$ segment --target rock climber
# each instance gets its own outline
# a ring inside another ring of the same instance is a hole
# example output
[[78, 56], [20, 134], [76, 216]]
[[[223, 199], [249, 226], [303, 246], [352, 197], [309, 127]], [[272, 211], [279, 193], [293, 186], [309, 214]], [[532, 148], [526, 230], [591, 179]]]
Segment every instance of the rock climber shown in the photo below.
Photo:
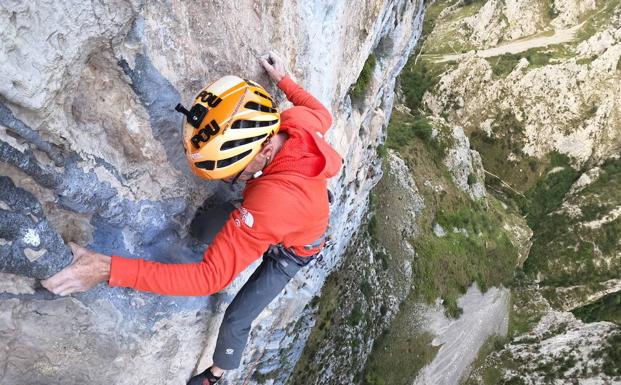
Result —
[[311, 261], [324, 246], [329, 219], [329, 200], [327, 190], [327, 179], [337, 174], [341, 166], [341, 156], [323, 139], [332, 122], [331, 114], [319, 101], [294, 82], [287, 74], [283, 61], [271, 52], [260, 57], [261, 65], [294, 106], [279, 114], [269, 93], [256, 83], [233, 76], [226, 76], [208, 86], [198, 94], [190, 111], [179, 104], [176, 109], [186, 115], [184, 127], [184, 148], [192, 171], [205, 179], [222, 179], [229, 182], [246, 181], [241, 203], [231, 207], [200, 262], [187, 264], [166, 264], [143, 260], [104, 255], [70, 243], [74, 257], [72, 264], [41, 283], [54, 294], [65, 295], [88, 290], [101, 282], [166, 295], [199, 296], [210, 295], [224, 289], [247, 267], [262, 256], [262, 261], [227, 308], [219, 332], [211, 367], [188, 380], [190, 385], [208, 385], [217, 383], [224, 372], [239, 367], [252, 322], [269, 303], [277, 296], [300, 269]]

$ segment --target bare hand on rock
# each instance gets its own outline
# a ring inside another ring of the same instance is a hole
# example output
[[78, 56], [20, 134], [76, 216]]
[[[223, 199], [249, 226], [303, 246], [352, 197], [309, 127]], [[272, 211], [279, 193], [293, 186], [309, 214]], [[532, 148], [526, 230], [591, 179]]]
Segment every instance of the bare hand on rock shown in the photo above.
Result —
[[73, 254], [73, 262], [62, 270], [51, 277], [41, 282], [44, 287], [55, 294], [63, 296], [78, 292], [86, 291], [102, 282], [108, 281], [110, 274], [111, 257], [95, 252], [71, 242], [68, 242]]
[[272, 81], [276, 83], [280, 82], [286, 75], [286, 71], [284, 63], [282, 59], [271, 51], [262, 55], [259, 60], [261, 64], [268, 74]]

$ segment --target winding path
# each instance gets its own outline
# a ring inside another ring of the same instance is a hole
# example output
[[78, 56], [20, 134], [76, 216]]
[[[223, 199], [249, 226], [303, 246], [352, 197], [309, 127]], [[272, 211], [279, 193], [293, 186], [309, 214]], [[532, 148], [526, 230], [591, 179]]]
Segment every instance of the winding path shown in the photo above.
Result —
[[[584, 24], [584, 22], [568, 29], [557, 30], [551, 35], [546, 36], [542, 34], [517, 40], [488, 49], [476, 51], [476, 56], [484, 58], [498, 56], [507, 53], [513, 54], [525, 51], [533, 48], [544, 47], [550, 45], [566, 43], [573, 40], [577, 32]], [[450, 61], [456, 61], [468, 53], [463, 54], [453, 54], [440, 56], [435, 62], [440, 63]], [[423, 55], [421, 56], [436, 56], [434, 55]]]

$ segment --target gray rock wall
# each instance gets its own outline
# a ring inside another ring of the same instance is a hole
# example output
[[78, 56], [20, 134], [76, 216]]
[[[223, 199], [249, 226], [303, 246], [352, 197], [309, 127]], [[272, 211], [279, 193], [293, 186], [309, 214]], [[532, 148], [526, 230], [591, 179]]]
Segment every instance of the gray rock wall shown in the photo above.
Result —
[[[331, 217], [336, 245], [326, 253], [324, 265], [307, 268], [256, 322], [241, 369], [229, 374], [229, 383], [255, 382], [249, 375], [258, 367], [279, 367], [278, 384], [285, 381], [308, 335], [300, 319], [308, 300], [319, 292], [327, 272], [339, 265], [340, 257], [365, 212], [368, 192], [380, 175], [379, 164], [374, 161], [392, 105], [394, 81], [420, 33], [421, 0], [396, 0], [351, 2], [256, 2], [114, 1], [92, 2], [39, 0], [32, 2], [1, 0], [0, 9], [0, 157], [0, 341], [0, 384], [184, 384], [192, 372], [208, 365], [223, 311], [252, 269], [245, 272], [230, 288], [212, 297], [194, 298], [165, 297], [101, 285], [86, 293], [64, 298], [54, 296], [39, 287], [35, 279], [45, 278], [68, 264], [72, 258], [64, 242], [75, 241], [104, 253], [168, 262], [198, 261], [206, 245], [192, 238], [187, 231], [196, 210], [206, 201], [234, 197], [240, 193], [221, 183], [198, 180], [186, 167], [180, 138], [182, 117], [172, 111], [177, 102], [190, 100], [205, 83], [230, 72], [261, 82], [283, 103], [283, 97], [260, 70], [256, 57], [270, 48], [284, 56], [293, 77], [327, 105], [336, 119], [328, 138], [345, 159], [343, 171], [330, 183], [337, 200]], [[352, 104], [348, 92], [372, 51], [378, 59], [365, 98]]]

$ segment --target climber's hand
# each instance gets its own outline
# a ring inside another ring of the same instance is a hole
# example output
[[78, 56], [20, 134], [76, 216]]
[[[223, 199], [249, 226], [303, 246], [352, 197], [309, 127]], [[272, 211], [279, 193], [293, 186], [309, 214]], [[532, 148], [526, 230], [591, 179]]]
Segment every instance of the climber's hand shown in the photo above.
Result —
[[105, 281], [108, 281], [110, 274], [111, 257], [90, 250], [71, 242], [69, 243], [73, 256], [73, 262], [62, 270], [51, 277], [41, 282], [44, 287], [55, 294], [63, 296], [78, 292], [86, 291], [98, 284]]
[[276, 83], [280, 82], [286, 75], [286, 71], [284, 63], [281, 58], [271, 51], [264, 54], [259, 59], [261, 64], [268, 74], [272, 81]]

